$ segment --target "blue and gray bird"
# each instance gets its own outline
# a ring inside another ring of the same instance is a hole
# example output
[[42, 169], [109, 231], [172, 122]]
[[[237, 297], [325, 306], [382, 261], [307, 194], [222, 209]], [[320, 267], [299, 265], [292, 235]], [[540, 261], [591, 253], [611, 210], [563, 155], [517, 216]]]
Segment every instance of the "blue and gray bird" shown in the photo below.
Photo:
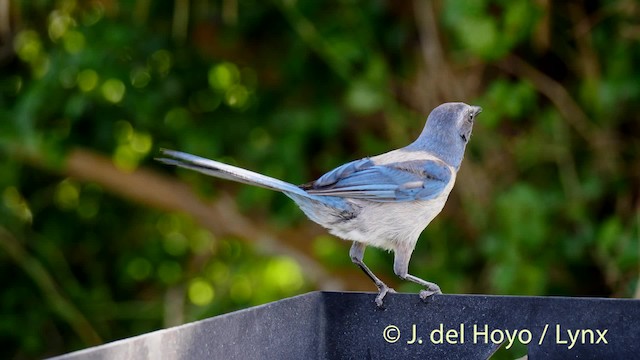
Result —
[[384, 295], [394, 291], [376, 276], [363, 261], [366, 246], [372, 246], [394, 252], [394, 272], [399, 277], [422, 285], [426, 288], [420, 291], [420, 297], [424, 299], [433, 294], [441, 293], [439, 286], [408, 273], [409, 261], [420, 234], [433, 219], [441, 212], [452, 189], [463, 158], [465, 148], [470, 138], [475, 118], [483, 109], [458, 102], [439, 105], [429, 114], [424, 128], [417, 140], [405, 147], [382, 154], [353, 161], [337, 167], [312, 182], [299, 186], [234, 166], [173, 150], [161, 150], [165, 157], [156, 159], [163, 163], [194, 170], [208, 175], [282, 192], [293, 200], [310, 219], [325, 228], [333, 235], [353, 242], [349, 252], [352, 262], [359, 266], [375, 284], [379, 290], [375, 301], [378, 306], [382, 306]]

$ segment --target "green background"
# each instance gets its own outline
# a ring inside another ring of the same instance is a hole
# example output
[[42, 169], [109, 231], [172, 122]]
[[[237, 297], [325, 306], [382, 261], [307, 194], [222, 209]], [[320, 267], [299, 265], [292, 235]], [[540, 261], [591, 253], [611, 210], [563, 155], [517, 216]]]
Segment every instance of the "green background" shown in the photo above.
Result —
[[[286, 196], [159, 165], [153, 159], [164, 146], [235, 164], [294, 183], [305, 183], [344, 162], [406, 145], [418, 135], [430, 110], [442, 102], [461, 101], [482, 106], [456, 185], [442, 214], [424, 232], [411, 261], [410, 272], [439, 284], [445, 293], [637, 297], [640, 246], [640, 5], [634, 0], [552, 2], [548, 0], [404, 1], [240, 0], [94, 0], [1, 0], [0, 9], [0, 347], [9, 358], [26, 359], [54, 355], [319, 289], [373, 291], [376, 287], [348, 260], [348, 245], [309, 221]], [[391, 254], [369, 248], [364, 261], [398, 291], [417, 292], [420, 288], [393, 276]], [[504, 356], [523, 356], [522, 348]]]

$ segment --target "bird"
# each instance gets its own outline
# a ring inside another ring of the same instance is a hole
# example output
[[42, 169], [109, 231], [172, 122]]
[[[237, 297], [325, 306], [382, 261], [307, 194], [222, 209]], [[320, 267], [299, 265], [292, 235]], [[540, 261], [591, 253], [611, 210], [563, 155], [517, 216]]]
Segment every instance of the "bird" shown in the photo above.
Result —
[[387, 294], [396, 292], [376, 276], [363, 261], [367, 245], [394, 252], [393, 271], [399, 278], [416, 283], [424, 287], [419, 293], [420, 298], [425, 300], [432, 295], [442, 293], [438, 285], [408, 273], [409, 263], [420, 234], [441, 211], [453, 187], [464, 156], [466, 146], [470, 139], [475, 119], [483, 108], [460, 102], [448, 102], [435, 107], [428, 116], [422, 132], [415, 141], [404, 147], [381, 154], [348, 162], [326, 173], [314, 181], [299, 186], [245, 169], [175, 150], [159, 149], [163, 157], [155, 158], [162, 163], [193, 170], [208, 175], [281, 192], [293, 200], [309, 219], [323, 227], [337, 237], [352, 242], [349, 252], [350, 259], [375, 283], [378, 290], [375, 300], [377, 307], [383, 307], [383, 300]]

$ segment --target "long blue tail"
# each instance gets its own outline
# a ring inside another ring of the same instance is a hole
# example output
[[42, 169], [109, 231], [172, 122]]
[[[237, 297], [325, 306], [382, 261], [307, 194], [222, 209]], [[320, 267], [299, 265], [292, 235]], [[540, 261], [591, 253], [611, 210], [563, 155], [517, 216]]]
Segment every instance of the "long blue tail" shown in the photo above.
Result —
[[244, 169], [201, 157], [178, 151], [165, 149], [161, 149], [161, 153], [167, 157], [156, 158], [156, 160], [169, 165], [177, 166], [197, 171], [204, 174], [216, 177], [261, 187], [290, 194], [294, 194], [305, 197], [313, 197], [297, 186], [277, 179]]

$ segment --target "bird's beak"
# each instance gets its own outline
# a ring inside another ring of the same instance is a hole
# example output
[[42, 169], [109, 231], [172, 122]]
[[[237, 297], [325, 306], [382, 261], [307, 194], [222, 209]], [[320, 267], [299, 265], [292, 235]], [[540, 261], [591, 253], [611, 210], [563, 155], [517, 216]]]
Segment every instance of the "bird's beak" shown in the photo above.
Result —
[[483, 109], [479, 106], [472, 106], [474, 112], [474, 116], [477, 115], [482, 112]]

